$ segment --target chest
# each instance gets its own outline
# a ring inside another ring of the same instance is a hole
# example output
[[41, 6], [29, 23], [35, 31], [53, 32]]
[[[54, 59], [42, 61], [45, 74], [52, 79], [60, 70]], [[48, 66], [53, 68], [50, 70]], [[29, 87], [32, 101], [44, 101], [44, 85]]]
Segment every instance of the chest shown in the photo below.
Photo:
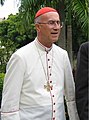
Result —
[[29, 59], [25, 59], [27, 60], [26, 63], [27, 68], [25, 72], [25, 78], [24, 78], [26, 82], [24, 82], [30, 85], [28, 86], [33, 86], [38, 88], [38, 86], [41, 86], [46, 85], [47, 81], [48, 81], [52, 84], [50, 85], [56, 86], [56, 89], [58, 86], [58, 89], [60, 85], [62, 87], [60, 87], [61, 89], [64, 85], [64, 65], [63, 56], [59, 55], [56, 53], [52, 51], [51, 51], [48, 53], [47, 53], [43, 51], [41, 51], [40, 54], [40, 56], [38, 52], [34, 53], [36, 54], [29, 55], [31, 56], [27, 58]]

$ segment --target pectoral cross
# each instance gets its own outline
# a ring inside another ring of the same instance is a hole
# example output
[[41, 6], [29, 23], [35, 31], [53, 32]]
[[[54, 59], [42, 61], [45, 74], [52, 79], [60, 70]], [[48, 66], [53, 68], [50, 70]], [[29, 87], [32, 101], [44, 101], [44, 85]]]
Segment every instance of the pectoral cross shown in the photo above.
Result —
[[50, 90], [50, 88], [51, 90], [53, 86], [50, 85], [48, 81], [46, 85], [44, 85], [44, 89], [46, 89], [49, 93]]

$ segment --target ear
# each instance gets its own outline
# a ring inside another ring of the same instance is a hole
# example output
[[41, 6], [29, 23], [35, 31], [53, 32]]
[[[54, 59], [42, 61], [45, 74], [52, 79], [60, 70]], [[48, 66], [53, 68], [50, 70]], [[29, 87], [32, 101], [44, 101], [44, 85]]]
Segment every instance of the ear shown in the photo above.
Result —
[[42, 27], [38, 24], [35, 24], [35, 27], [38, 32], [40, 31], [40, 27]]
[[60, 28], [63, 28], [63, 21], [62, 23]]
[[63, 28], [63, 26], [59, 27], [62, 28]]

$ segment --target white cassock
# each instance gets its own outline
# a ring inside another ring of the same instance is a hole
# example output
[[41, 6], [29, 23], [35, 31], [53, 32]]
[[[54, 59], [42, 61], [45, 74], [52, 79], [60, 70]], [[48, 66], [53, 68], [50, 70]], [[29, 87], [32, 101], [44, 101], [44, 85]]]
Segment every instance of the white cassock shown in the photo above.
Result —
[[[12, 56], [9, 61], [7, 65], [7, 69], [6, 74], [4, 81], [3, 94], [2, 99], [1, 112], [2, 110], [1, 116], [1, 120], [66, 120], [65, 116], [64, 103], [64, 94], [66, 99], [67, 103], [70, 120], [78, 120], [78, 118], [75, 101], [74, 83], [70, 64], [67, 52], [61, 48], [53, 44], [51, 48], [46, 48], [40, 44], [36, 38], [34, 41], [16, 51]], [[50, 85], [48, 87], [47, 85], [47, 81], [48, 81]]]

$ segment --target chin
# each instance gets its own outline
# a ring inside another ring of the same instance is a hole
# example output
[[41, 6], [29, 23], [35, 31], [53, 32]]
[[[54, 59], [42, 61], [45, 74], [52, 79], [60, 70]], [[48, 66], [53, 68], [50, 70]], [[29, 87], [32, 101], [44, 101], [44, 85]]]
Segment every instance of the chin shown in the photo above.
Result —
[[56, 39], [52, 39], [53, 43], [57, 42], [58, 40], [58, 38], [54, 38]]

